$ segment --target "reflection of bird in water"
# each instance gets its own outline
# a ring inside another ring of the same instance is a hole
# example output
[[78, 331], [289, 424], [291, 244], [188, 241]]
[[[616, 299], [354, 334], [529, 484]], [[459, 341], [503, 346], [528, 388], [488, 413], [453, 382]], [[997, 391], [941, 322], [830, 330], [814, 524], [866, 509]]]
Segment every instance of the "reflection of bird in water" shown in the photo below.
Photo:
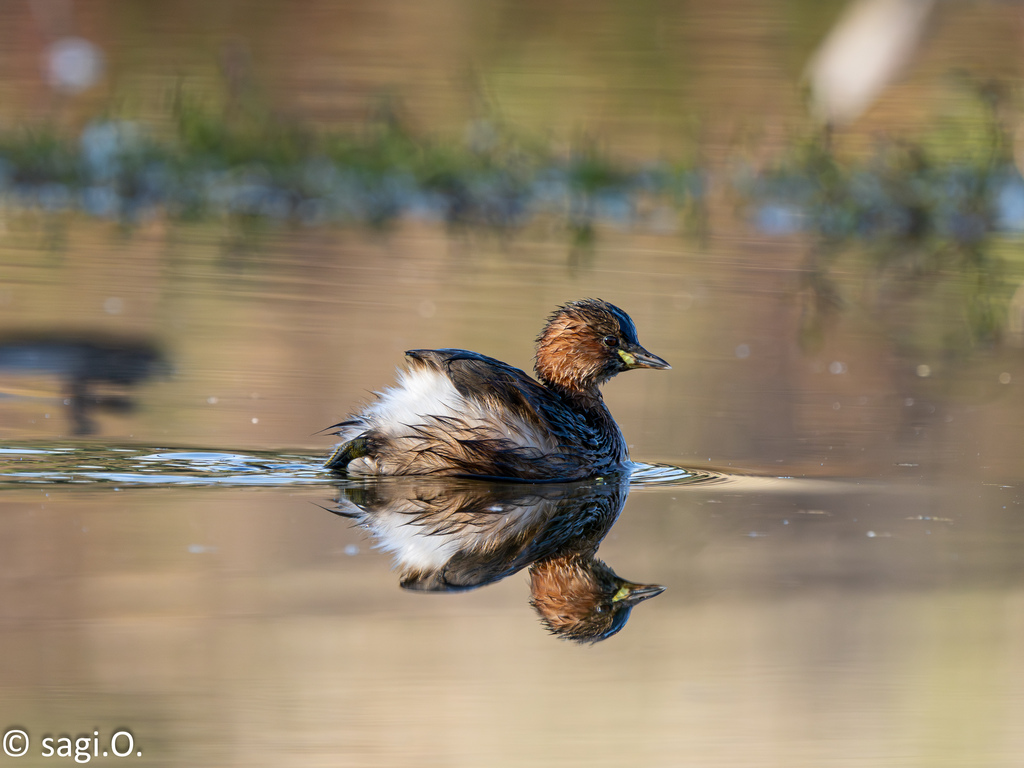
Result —
[[612, 636], [624, 626], [635, 603], [663, 592], [662, 586], [633, 584], [620, 578], [595, 556], [598, 546], [615, 522], [628, 494], [628, 480], [622, 475], [603, 480], [563, 484], [525, 485], [415, 478], [380, 481], [357, 487], [344, 487], [335, 513], [354, 519], [375, 536], [379, 548], [394, 554], [402, 588], [434, 592], [461, 591], [493, 583], [528, 567], [531, 574], [532, 603], [547, 628], [557, 635], [580, 642], [594, 642]]
[[581, 642], [593, 642], [605, 639], [618, 632], [625, 625], [634, 604], [664, 592], [664, 586], [635, 584], [618, 577], [611, 568], [591, 554], [554, 558], [536, 563], [530, 570], [532, 599], [531, 604], [539, 614], [543, 623], [551, 632], [564, 638]]
[[171, 367], [158, 347], [149, 340], [50, 332], [0, 337], [0, 373], [21, 376], [52, 376], [60, 379], [67, 395], [76, 434], [92, 434], [96, 428], [92, 415], [99, 410], [125, 412], [135, 407], [131, 397], [123, 393], [97, 393], [95, 387], [107, 385], [128, 388], [137, 386], [147, 379], [170, 372]]
[[385, 390], [366, 410], [334, 426], [343, 441], [328, 460], [326, 467], [352, 475], [444, 475], [526, 480], [576, 480], [622, 469], [629, 460], [626, 444], [599, 391], [599, 386], [619, 372], [637, 368], [667, 369], [671, 366], [639, 345], [633, 321], [621, 310], [605, 301], [589, 299], [563, 305], [550, 317], [539, 338], [535, 368], [540, 383], [514, 367], [477, 353], [454, 349], [407, 351], [410, 369], [400, 372], [398, 386]]

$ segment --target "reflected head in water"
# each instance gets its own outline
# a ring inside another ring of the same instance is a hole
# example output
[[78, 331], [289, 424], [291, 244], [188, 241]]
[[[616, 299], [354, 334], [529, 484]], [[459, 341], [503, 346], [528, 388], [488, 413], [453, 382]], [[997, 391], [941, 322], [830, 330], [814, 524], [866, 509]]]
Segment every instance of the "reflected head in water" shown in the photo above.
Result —
[[663, 591], [663, 586], [634, 584], [620, 578], [595, 555], [599, 545], [615, 522], [628, 496], [628, 476], [619, 475], [577, 483], [536, 485], [422, 478], [387, 479], [343, 486], [335, 513], [354, 520], [375, 537], [377, 547], [394, 555], [402, 588], [428, 592], [456, 592], [488, 585], [529, 567], [532, 593], [531, 602], [547, 628], [560, 637], [580, 642], [604, 640], [622, 629], [634, 604]]
[[612, 636], [624, 627], [635, 604], [664, 592], [665, 587], [658, 585], [643, 585], [630, 582], [618, 576], [602, 561], [593, 556], [574, 556], [555, 558], [535, 563], [530, 569], [532, 599], [531, 604], [541, 617], [542, 623], [555, 635], [579, 642], [596, 642]]
[[410, 368], [400, 372], [397, 386], [384, 390], [370, 406], [333, 427], [342, 441], [327, 461], [325, 467], [347, 475], [424, 475], [536, 481], [570, 481], [622, 471], [629, 460], [626, 441], [603, 401], [599, 386], [620, 372], [640, 368], [669, 369], [668, 363], [640, 346], [634, 324], [624, 311], [603, 300], [586, 299], [562, 305], [551, 315], [538, 338], [535, 367], [539, 382], [516, 368], [484, 355], [459, 349], [423, 349], [406, 351]]

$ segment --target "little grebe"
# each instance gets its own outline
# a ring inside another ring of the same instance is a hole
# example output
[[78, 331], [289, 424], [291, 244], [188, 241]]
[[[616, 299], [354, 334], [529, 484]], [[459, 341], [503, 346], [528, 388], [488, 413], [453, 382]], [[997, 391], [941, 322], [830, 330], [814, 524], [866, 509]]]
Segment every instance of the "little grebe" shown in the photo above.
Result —
[[575, 480], [624, 469], [629, 459], [625, 439], [604, 403], [598, 387], [619, 372], [637, 368], [669, 369], [669, 364], [640, 346], [634, 324], [624, 311], [602, 300], [586, 299], [566, 304], [552, 314], [537, 341], [535, 368], [539, 383], [517, 368], [477, 353], [458, 349], [408, 350], [409, 369], [399, 372], [397, 386], [380, 392], [377, 400], [358, 414], [333, 426], [343, 441], [326, 462], [326, 468], [354, 475], [437, 475], [537, 481]]

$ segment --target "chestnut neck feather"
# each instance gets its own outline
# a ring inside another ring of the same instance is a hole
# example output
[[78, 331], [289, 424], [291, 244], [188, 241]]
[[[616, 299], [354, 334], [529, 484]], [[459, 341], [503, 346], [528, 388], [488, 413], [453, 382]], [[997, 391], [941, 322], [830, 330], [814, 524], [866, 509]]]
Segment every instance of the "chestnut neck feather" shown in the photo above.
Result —
[[599, 387], [608, 377], [604, 367], [607, 351], [592, 329], [581, 319], [559, 314], [549, 322], [538, 340], [535, 368], [538, 377], [545, 386], [559, 394], [567, 404], [603, 436], [602, 442], [611, 449], [615, 461], [624, 461], [628, 456], [624, 440], [619, 428], [604, 402]]
[[543, 383], [579, 405], [586, 407], [596, 407], [603, 402], [598, 386], [603, 380], [602, 373], [605, 351], [591, 330], [582, 321], [561, 314], [550, 321], [539, 338], [535, 362], [535, 371]]
[[614, 374], [614, 367], [609, 365], [609, 358], [613, 353], [602, 341], [606, 336], [618, 333], [619, 325], [613, 316], [607, 316], [593, 307], [576, 304], [563, 307], [551, 317], [538, 338], [535, 368], [537, 376], [546, 387], [555, 392], [591, 427], [597, 430], [613, 461], [621, 462], [628, 460], [628, 452], [621, 432], [604, 402], [598, 387]]

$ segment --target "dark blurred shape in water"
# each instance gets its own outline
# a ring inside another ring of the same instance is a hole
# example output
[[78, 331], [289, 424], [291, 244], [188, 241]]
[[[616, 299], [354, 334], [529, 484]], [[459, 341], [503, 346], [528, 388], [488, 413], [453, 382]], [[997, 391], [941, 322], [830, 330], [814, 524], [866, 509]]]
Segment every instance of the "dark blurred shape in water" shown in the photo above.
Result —
[[167, 376], [172, 369], [163, 352], [155, 342], [145, 339], [53, 331], [0, 335], [0, 376], [40, 376], [57, 378], [68, 400], [75, 435], [93, 434], [97, 429], [93, 416], [97, 411], [127, 412], [134, 408], [134, 400], [124, 392], [96, 392], [97, 387], [133, 388], [156, 376]]
[[344, 486], [334, 513], [353, 519], [376, 538], [378, 547], [395, 555], [403, 589], [432, 592], [456, 592], [489, 585], [529, 567], [533, 605], [544, 624], [554, 635], [582, 643], [602, 641], [624, 628], [634, 604], [663, 592], [664, 586], [635, 584], [619, 577], [596, 556], [597, 549], [619, 515], [629, 491], [628, 476], [571, 484], [497, 484], [478, 481], [442, 481], [434, 479], [388, 479], [355, 486]]

